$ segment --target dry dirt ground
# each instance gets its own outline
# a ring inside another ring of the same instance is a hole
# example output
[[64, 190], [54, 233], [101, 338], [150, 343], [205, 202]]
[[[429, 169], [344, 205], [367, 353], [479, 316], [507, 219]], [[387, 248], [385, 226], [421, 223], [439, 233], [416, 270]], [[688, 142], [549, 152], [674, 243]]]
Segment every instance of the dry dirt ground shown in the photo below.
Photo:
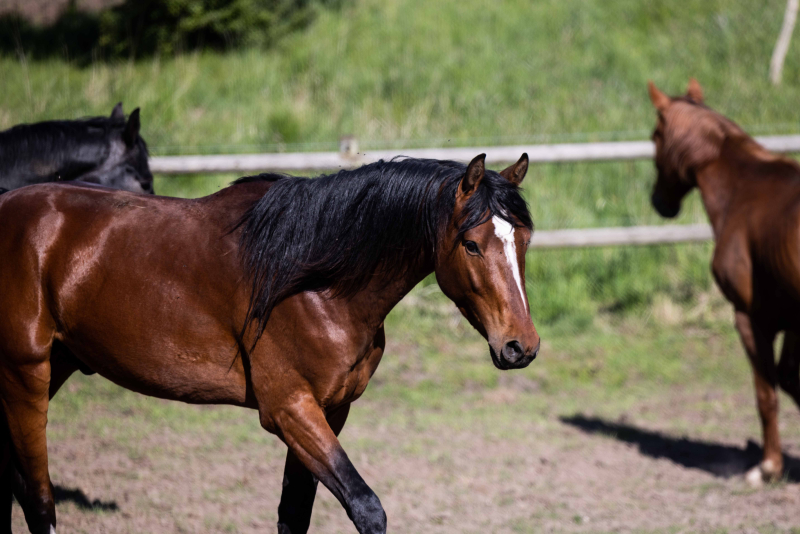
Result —
[[[425, 405], [383, 395], [381, 383], [355, 404], [341, 441], [365, 479], [378, 494], [387, 512], [391, 533], [516, 532], [674, 532], [745, 533], [800, 532], [800, 412], [783, 396], [781, 423], [789, 471], [785, 481], [759, 489], [748, 488], [742, 474], [759, 459], [759, 432], [750, 389], [671, 387], [655, 393], [607, 396], [597, 392], [541, 392], [535, 378], [522, 372], [502, 374], [494, 388], [467, 388], [447, 402]], [[51, 472], [56, 489], [59, 533], [274, 532], [285, 446], [259, 429], [255, 413], [229, 407], [194, 407], [151, 399], [124, 392], [96, 377], [72, 379], [53, 404], [49, 429]], [[356, 532], [330, 492], [320, 487], [313, 517], [312, 532]], [[14, 532], [26, 532], [20, 508], [14, 505]]]

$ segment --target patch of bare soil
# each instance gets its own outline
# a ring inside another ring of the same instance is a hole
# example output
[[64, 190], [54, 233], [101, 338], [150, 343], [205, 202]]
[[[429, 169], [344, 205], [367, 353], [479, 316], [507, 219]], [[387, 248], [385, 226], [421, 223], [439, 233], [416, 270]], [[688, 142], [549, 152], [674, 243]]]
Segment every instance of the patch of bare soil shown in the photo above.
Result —
[[[743, 479], [744, 472], [758, 461], [760, 437], [751, 393], [707, 392], [693, 395], [682, 391], [644, 401], [631, 413], [610, 414], [590, 407], [578, 413], [559, 413], [560, 400], [554, 397], [542, 414], [521, 412], [519, 400], [527, 395], [544, 395], [511, 381], [464, 405], [466, 421], [456, 422], [435, 411], [383, 405], [367, 396], [356, 404], [341, 440], [354, 463], [382, 500], [392, 533], [587, 532], [799, 532], [800, 524], [800, 412], [784, 398], [781, 421], [789, 471], [784, 482], [752, 490]], [[100, 432], [93, 427], [91, 412], [84, 421], [51, 421], [56, 437], [50, 440], [51, 473], [57, 490], [59, 531], [95, 533], [268, 532], [275, 530], [285, 447], [275, 438], [262, 436], [254, 413], [236, 409], [185, 407], [186, 431], [170, 430], [175, 424], [159, 426], [158, 409], [150, 411], [144, 426], [138, 408], [117, 415], [116, 424]], [[312, 522], [312, 532], [355, 532], [344, 511], [327, 490], [320, 487]], [[20, 508], [14, 505], [14, 532], [26, 532]], [[219, 415], [207, 423], [190, 421], [199, 414]]]

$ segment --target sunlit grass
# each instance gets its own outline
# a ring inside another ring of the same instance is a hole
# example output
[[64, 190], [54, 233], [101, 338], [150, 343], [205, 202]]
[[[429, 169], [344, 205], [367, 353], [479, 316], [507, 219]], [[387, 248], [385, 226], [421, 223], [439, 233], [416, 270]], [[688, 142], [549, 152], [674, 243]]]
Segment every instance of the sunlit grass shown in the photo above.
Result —
[[109, 113], [116, 101], [142, 108], [144, 133], [156, 153], [221, 152], [335, 147], [340, 134], [358, 135], [364, 147], [519, 142], [645, 137], [655, 118], [646, 96], [645, 81], [652, 78], [670, 92], [682, 91], [690, 75], [704, 84], [709, 103], [745, 125], [797, 132], [800, 60], [795, 53], [788, 56], [782, 86], [774, 88], [767, 81], [768, 60], [781, 22], [784, 1], [772, 0], [757, 5], [739, 0], [656, 2], [583, 0], [495, 1], [351, 0], [340, 10], [324, 11], [315, 23], [270, 50], [246, 50], [223, 54], [210, 52], [140, 60], [136, 62], [96, 63], [83, 67], [57, 60], [32, 62], [15, 57], [2, 58], [0, 128], [27, 121]]

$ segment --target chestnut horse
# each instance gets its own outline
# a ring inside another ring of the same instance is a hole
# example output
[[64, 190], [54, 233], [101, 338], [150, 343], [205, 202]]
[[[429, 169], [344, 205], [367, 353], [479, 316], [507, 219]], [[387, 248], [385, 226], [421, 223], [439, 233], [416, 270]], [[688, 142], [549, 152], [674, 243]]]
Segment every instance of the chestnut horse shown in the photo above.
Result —
[[[775, 385], [780, 385], [800, 406], [800, 271], [800, 166], [796, 161], [768, 152], [733, 122], [705, 106], [701, 86], [692, 78], [685, 96], [670, 98], [649, 82], [649, 96], [659, 115], [653, 137], [656, 147], [657, 178], [652, 196], [652, 205], [664, 217], [678, 215], [683, 197], [694, 187], [698, 187], [713, 230], [715, 242], [712, 270], [719, 288], [735, 308], [735, 323], [753, 370], [757, 403], [763, 431], [763, 460], [746, 475], [752, 484], [776, 480], [781, 476], [783, 465], [778, 426], [778, 399]], [[786, 332], [779, 362], [776, 367], [773, 345], [779, 331]]]
[[485, 170], [483, 154], [466, 166], [455, 162], [409, 159], [382, 162], [314, 179], [269, 174], [242, 179], [212, 196], [191, 200], [139, 195], [86, 184], [47, 184], [19, 189], [0, 195], [0, 398], [4, 420], [0, 446], [5, 462], [3, 529], [10, 523], [10, 487], [14, 486], [32, 533], [49, 533], [55, 530], [56, 518], [47, 460], [46, 428], [48, 401], [75, 369], [91, 370], [122, 386], [151, 396], [200, 404], [230, 404], [257, 409], [262, 427], [284, 441], [288, 447], [278, 519], [279, 533], [307, 532], [318, 480], [331, 490], [361, 533], [385, 533], [386, 517], [379, 499], [357, 472], [337, 440], [351, 405], [364, 391], [384, 352], [384, 317], [418, 282], [434, 271], [442, 290], [488, 341], [493, 364], [501, 369], [524, 368], [536, 357], [541, 341], [531, 320], [525, 289], [525, 253], [532, 231], [531, 217], [518, 188], [528, 169], [527, 155], [500, 173]]

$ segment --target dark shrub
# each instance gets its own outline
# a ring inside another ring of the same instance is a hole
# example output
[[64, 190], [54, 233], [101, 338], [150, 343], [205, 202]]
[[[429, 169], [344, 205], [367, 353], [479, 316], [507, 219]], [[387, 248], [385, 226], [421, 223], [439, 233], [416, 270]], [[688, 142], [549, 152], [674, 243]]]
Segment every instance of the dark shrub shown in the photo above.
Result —
[[62, 55], [83, 61], [99, 58], [133, 58], [157, 54], [166, 54], [205, 48], [226, 49], [243, 46], [269, 47], [285, 35], [308, 25], [322, 6], [338, 6], [342, 0], [127, 0], [120, 4], [97, 13], [80, 12], [73, 1], [54, 23], [40, 28], [16, 14], [0, 16], [0, 52], [23, 53], [36, 57]]

